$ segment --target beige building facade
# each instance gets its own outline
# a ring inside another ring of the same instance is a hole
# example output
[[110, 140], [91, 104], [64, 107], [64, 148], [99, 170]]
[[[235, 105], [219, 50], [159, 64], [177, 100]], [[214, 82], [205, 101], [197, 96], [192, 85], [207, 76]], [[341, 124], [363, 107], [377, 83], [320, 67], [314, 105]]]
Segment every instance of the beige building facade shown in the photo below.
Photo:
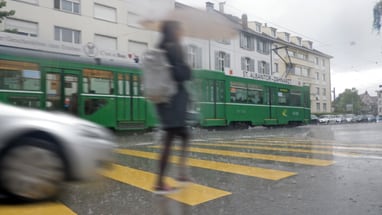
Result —
[[[4, 20], [0, 25], [0, 31], [10, 31], [17, 29], [13, 34], [0, 32], [0, 45], [75, 55], [99, 59], [103, 61], [120, 61], [138, 63], [147, 49], [155, 46], [160, 38], [160, 33], [143, 29], [138, 23], [144, 17], [155, 17], [175, 8], [188, 7], [173, 0], [154, 1], [146, 0], [135, 1], [131, 0], [54, 0], [50, 1], [40, 0], [8, 0], [6, 10], [15, 10], [17, 14]], [[230, 75], [290, 84], [301, 86], [305, 85], [310, 86], [311, 96], [311, 109], [313, 113], [331, 112], [330, 60], [331, 56], [318, 51], [313, 48], [313, 43], [285, 32], [278, 32], [277, 29], [255, 21], [248, 21], [246, 15], [240, 18], [224, 14], [224, 4], [220, 4], [219, 10], [215, 10], [212, 2], [206, 2], [206, 9], [227, 17], [239, 27], [237, 36], [228, 40], [205, 40], [194, 38], [185, 38], [184, 41], [187, 58], [191, 66], [196, 69], [203, 69], [218, 70]]]

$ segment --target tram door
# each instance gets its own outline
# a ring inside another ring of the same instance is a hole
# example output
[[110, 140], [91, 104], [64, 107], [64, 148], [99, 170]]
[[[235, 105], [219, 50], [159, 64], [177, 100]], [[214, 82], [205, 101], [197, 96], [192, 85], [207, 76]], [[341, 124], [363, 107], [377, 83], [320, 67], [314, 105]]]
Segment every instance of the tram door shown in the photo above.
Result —
[[146, 103], [144, 98], [142, 94], [139, 77], [137, 74], [118, 74], [118, 84], [117, 107], [117, 111], [118, 127], [122, 129], [140, 129], [145, 126], [146, 112]]
[[204, 118], [208, 121], [208, 124], [213, 125], [224, 125], [221, 123], [225, 123], [225, 114], [226, 116], [225, 109], [225, 83], [224, 81], [216, 80], [206, 80], [205, 85], [205, 96], [204, 100], [206, 101], [206, 105], [203, 109]]
[[79, 76], [79, 71], [59, 69], [49, 69], [49, 72], [46, 73], [46, 78], [45, 82], [46, 84], [46, 101], [45, 105], [47, 110], [57, 110], [69, 112], [75, 115], [78, 115], [79, 105], [78, 98], [79, 82], [78, 84]]

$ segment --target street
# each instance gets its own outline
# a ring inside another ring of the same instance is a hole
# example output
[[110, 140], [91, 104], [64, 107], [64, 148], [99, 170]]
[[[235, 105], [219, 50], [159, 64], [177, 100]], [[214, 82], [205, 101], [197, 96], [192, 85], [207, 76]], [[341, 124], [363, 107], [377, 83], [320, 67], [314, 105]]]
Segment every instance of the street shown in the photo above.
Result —
[[[215, 214], [304, 215], [328, 215], [335, 214], [358, 215], [362, 214], [375, 215], [382, 215], [382, 132], [382, 123], [361, 123], [359, 124], [327, 125], [311, 125], [289, 128], [252, 128], [239, 130], [217, 129], [193, 129], [193, 139], [189, 152], [189, 169], [194, 182], [181, 189], [178, 193], [162, 196], [153, 194], [152, 189], [156, 178], [158, 155], [160, 148], [158, 133], [118, 134], [120, 146], [116, 151], [116, 161], [110, 170], [101, 172], [101, 176], [98, 181], [80, 184], [68, 184], [56, 201], [22, 204], [9, 203], [7, 199], [3, 199], [0, 208], [0, 214], [78, 214], [82, 215], [89, 214], [157, 214], [170, 215]], [[175, 143], [166, 179], [169, 184], [176, 185], [177, 167], [180, 145]]]

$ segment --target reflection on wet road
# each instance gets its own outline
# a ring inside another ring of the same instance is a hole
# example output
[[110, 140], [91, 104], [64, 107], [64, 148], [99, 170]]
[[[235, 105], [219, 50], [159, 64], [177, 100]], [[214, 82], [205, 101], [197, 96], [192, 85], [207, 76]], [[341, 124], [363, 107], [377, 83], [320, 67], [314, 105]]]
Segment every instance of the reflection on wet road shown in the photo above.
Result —
[[[29, 215], [40, 214], [131, 214], [119, 211], [119, 207], [129, 210], [134, 206], [135, 214], [157, 214], [210, 214], [221, 207], [240, 207], [240, 205], [230, 205], [236, 195], [241, 196], [249, 195], [246, 191], [252, 187], [258, 188], [261, 184], [266, 184], [277, 192], [285, 192], [273, 184], [288, 179], [292, 180], [292, 184], [307, 183], [295, 178], [300, 175], [311, 180], [313, 175], [317, 175], [334, 165], [340, 164], [338, 169], [344, 168], [341, 162], [345, 159], [361, 158], [365, 157], [372, 158], [381, 158], [382, 145], [374, 144], [373, 145], [342, 143], [331, 140], [300, 139], [292, 137], [281, 137], [253, 138], [249, 137], [235, 140], [207, 139], [194, 141], [189, 149], [190, 155], [188, 162], [196, 181], [181, 189], [180, 192], [164, 196], [156, 196], [152, 194], [153, 185], [156, 178], [156, 163], [161, 149], [159, 145], [148, 144], [141, 144], [129, 145], [117, 150], [118, 158], [112, 169], [101, 173], [104, 177], [109, 178], [104, 182], [111, 188], [105, 192], [114, 193], [113, 189], [118, 189], [121, 194], [114, 199], [107, 199], [106, 203], [99, 203], [97, 195], [105, 195], [100, 190], [93, 198], [83, 198], [81, 205], [70, 199], [71, 197], [60, 197], [59, 202], [50, 203], [48, 202], [24, 205], [0, 204], [0, 214], [25, 214]], [[124, 198], [124, 192], [131, 192], [136, 196], [141, 196], [142, 202], [133, 202], [128, 205], [120, 205], [106, 209], [103, 204], [117, 204], [120, 199]], [[170, 163], [177, 164], [179, 159], [177, 155], [179, 147], [174, 146], [174, 152], [170, 159]], [[178, 182], [169, 176], [174, 175], [171, 171], [165, 181], [171, 185], [178, 186]], [[73, 195], [81, 196], [81, 187], [78, 188]], [[229, 214], [229, 208], [222, 212], [216, 211], [216, 214]], [[246, 207], [250, 207], [248, 200], [242, 200]], [[205, 209], [208, 203], [212, 209]], [[147, 204], [151, 206], [143, 206]]]

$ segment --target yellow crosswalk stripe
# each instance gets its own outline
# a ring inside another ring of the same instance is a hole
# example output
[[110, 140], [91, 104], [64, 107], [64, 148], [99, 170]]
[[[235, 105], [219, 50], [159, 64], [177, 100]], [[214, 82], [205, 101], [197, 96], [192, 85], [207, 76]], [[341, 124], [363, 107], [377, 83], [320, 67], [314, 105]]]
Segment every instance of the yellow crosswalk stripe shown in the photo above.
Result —
[[355, 154], [353, 153], [346, 153], [330, 151], [316, 150], [299, 149], [285, 148], [279, 148], [263, 146], [250, 146], [231, 144], [224, 144], [220, 143], [216, 144], [206, 143], [193, 143], [193, 145], [204, 146], [218, 146], [236, 148], [255, 149], [259, 150], [276, 151], [295, 152], [300, 153], [319, 154], [323, 154], [341, 156], [355, 156]]
[[[111, 169], [100, 172], [104, 176], [139, 188], [147, 191], [154, 192], [153, 187], [155, 183], [157, 178], [156, 174], [116, 164], [113, 164]], [[180, 192], [167, 195], [167, 197], [180, 202], [193, 206], [209, 201], [226, 196], [232, 194], [226, 191], [194, 183], [190, 183], [188, 186], [180, 190]], [[176, 186], [177, 184], [175, 180], [168, 177], [164, 177], [165, 182], [171, 186]]]
[[[190, 166], [208, 169], [225, 172], [243, 175], [256, 177], [271, 180], [278, 180], [295, 175], [298, 173], [285, 171], [269, 169], [240, 165], [221, 162], [204, 160], [198, 159], [188, 158], [186, 163]], [[126, 149], [117, 149], [117, 153], [133, 156], [157, 160], [159, 156], [155, 153]], [[171, 156], [169, 160], [172, 163], [178, 164], [180, 157], [178, 156]]]
[[[294, 144], [295, 143], [300, 143], [310, 145], [321, 145], [334, 146], [355, 147], [362, 147], [367, 148], [371, 147], [378, 148], [382, 148], [382, 144], [371, 144], [365, 143], [361, 144], [349, 143], [337, 141], [329, 140], [313, 139], [305, 140], [301, 139], [285, 138], [257, 138], [253, 139], [247, 139], [233, 140], [236, 142], [246, 142], [261, 143], [265, 144], [272, 143], [282, 143], [280, 144], [290, 143]], [[218, 142], [228, 142], [226, 141], [215, 141]]]
[[[189, 147], [188, 150], [191, 152], [203, 153], [217, 155], [221, 155], [235, 157], [246, 158], [257, 159], [284, 162], [302, 164], [306, 165], [321, 166], [328, 166], [334, 164], [335, 162], [331, 160], [314, 159], [297, 157], [289, 156], [271, 155], [254, 153], [250, 153], [234, 151], [221, 150], [202, 148]], [[181, 150], [181, 148], [177, 146], [175, 146], [171, 149], [177, 150]], [[160, 148], [160, 146], [152, 146], [150, 147], [156, 148]]]
[[77, 214], [75, 213], [70, 209], [64, 205], [60, 203], [39, 203], [35, 204], [15, 205], [0, 205], [0, 214], [3, 215], [53, 215], [51, 214], [58, 215], [73, 215]]
[[[241, 141], [237, 141], [235, 142], [240, 144], [257, 145], [265, 145], [278, 146], [297, 147], [310, 148], [329, 149], [349, 150], [372, 151], [374, 152], [377, 151], [382, 151], [382, 148], [366, 147], [364, 147], [369, 145], [361, 145], [363, 146], [355, 145], [348, 145], [344, 146], [340, 145], [321, 145], [309, 144], [305, 144], [285, 143], [269, 143], [259, 142], [247, 141], [243, 142]], [[221, 143], [236, 143], [234, 142], [218, 142]]]

